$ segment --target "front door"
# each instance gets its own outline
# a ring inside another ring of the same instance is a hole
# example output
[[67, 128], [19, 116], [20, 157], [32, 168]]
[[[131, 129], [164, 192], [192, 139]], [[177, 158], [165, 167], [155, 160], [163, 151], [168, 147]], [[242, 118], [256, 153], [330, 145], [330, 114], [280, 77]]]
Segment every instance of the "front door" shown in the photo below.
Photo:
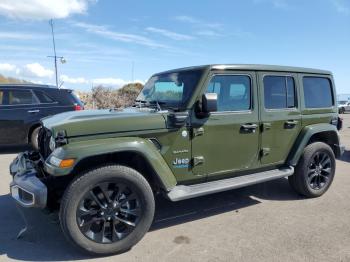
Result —
[[261, 72], [259, 75], [259, 85], [261, 93], [261, 100], [260, 107], [262, 125], [261, 144], [261, 162], [262, 166], [266, 166], [279, 165], [284, 163], [301, 129], [301, 119], [300, 106], [298, 102], [297, 74], [274, 73], [268, 72]]
[[235, 176], [235, 172], [244, 171], [258, 167], [259, 137], [259, 127], [257, 96], [255, 72], [234, 72], [234, 73], [222, 72], [213, 72], [207, 81], [205, 88], [205, 92], [210, 93], [217, 93], [218, 97], [218, 111], [212, 113], [208, 116], [201, 118], [197, 116], [193, 116], [192, 123], [193, 130], [192, 149], [193, 173], [196, 175], [208, 176], [208, 179], [216, 179], [222, 177]]

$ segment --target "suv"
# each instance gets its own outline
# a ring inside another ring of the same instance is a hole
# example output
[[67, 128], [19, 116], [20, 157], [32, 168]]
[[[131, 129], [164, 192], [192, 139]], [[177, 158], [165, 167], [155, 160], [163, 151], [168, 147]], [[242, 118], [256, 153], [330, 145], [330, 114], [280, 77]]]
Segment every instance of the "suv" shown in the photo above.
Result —
[[344, 114], [346, 112], [350, 111], [350, 102], [348, 101], [340, 101], [339, 100], [338, 105], [339, 114]]
[[77, 97], [73, 94], [72, 90], [55, 88], [44, 85], [20, 84], [0, 84], [0, 146], [9, 145], [14, 145], [30, 143], [35, 148], [37, 148], [37, 137], [40, 126], [40, 119], [47, 116], [67, 111], [79, 110], [84, 107]]
[[335, 172], [335, 157], [340, 157], [345, 148], [340, 145], [337, 127], [339, 127], [335, 88], [331, 72], [312, 69], [276, 66], [254, 65], [209, 65], [173, 70], [153, 75], [146, 84], [132, 107], [119, 111], [112, 110], [86, 111], [79, 114], [69, 112], [43, 119], [39, 139], [39, 152], [22, 152], [9, 167], [14, 181], [10, 184], [12, 197], [25, 207], [59, 209], [60, 224], [67, 239], [89, 253], [103, 255], [121, 252], [129, 249], [141, 239], [151, 226], [155, 209], [154, 194], [162, 194], [173, 202], [286, 177], [296, 192], [307, 197], [318, 197], [325, 193], [331, 185]]

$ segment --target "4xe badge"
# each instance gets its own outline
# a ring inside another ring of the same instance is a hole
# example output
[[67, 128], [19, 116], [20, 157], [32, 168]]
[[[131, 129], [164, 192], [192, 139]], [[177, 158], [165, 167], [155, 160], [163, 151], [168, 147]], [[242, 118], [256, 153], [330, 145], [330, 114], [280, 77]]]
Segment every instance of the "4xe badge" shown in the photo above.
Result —
[[187, 168], [189, 164], [190, 161], [189, 158], [176, 158], [173, 162], [173, 166], [176, 168]]

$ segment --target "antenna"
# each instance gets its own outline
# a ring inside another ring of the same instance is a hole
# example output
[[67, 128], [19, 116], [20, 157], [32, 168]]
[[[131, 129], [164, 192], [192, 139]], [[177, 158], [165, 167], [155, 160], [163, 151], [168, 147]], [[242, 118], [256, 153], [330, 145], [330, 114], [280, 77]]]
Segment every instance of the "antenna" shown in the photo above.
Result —
[[131, 68], [131, 78], [133, 84], [134, 82], [134, 61], [132, 61]]
[[61, 83], [60, 87], [58, 84], [58, 76], [57, 63], [57, 59], [59, 58], [62, 64], [66, 63], [66, 59], [62, 56], [57, 56], [56, 53], [56, 48], [54, 32], [54, 23], [52, 18], [49, 22], [50, 26], [51, 26], [51, 30], [52, 36], [53, 46], [54, 56], [49, 56], [47, 57], [54, 58], [55, 74], [56, 87], [59, 88], [61, 87], [63, 83]]

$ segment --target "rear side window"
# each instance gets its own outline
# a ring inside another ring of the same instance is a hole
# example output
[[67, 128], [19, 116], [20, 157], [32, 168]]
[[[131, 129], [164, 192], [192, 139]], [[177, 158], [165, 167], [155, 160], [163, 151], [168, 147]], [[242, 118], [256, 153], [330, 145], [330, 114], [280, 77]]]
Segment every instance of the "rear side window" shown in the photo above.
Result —
[[217, 75], [212, 78], [209, 84], [207, 89], [207, 93], [217, 93], [218, 97], [218, 111], [243, 111], [251, 109], [251, 80], [249, 76], [245, 75]]
[[9, 93], [9, 104], [12, 105], [22, 105], [35, 104], [38, 102], [30, 90], [10, 90]]
[[55, 101], [43, 92], [41, 91], [34, 91], [36, 96], [37, 96], [41, 104], [42, 103], [54, 103]]
[[305, 105], [306, 108], [326, 108], [331, 107], [334, 105], [333, 101], [332, 86], [330, 81], [328, 78], [320, 77], [303, 77], [303, 85]]
[[263, 80], [264, 84], [264, 100], [266, 109], [281, 109], [294, 108], [297, 106], [296, 97], [294, 78], [290, 76], [265, 76]]
[[4, 105], [4, 91], [2, 90], [0, 90], [0, 105]]

